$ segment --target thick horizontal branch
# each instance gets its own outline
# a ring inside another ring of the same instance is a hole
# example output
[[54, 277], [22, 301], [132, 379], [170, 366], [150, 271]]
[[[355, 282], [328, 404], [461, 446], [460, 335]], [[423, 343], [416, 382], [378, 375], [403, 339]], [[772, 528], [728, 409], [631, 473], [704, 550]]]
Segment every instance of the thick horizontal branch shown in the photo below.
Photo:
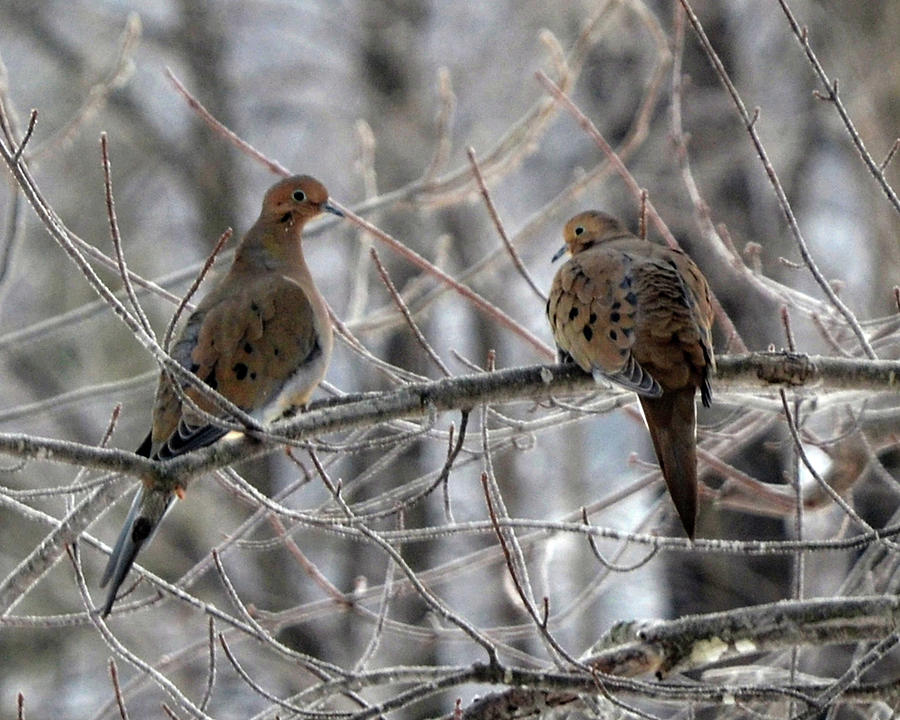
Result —
[[[194, 476], [267, 453], [284, 442], [292, 442], [399, 419], [420, 418], [435, 412], [468, 409], [481, 403], [548, 400], [552, 397], [596, 391], [598, 387], [591, 377], [572, 365], [535, 365], [449, 378], [407, 385], [385, 392], [355, 394], [313, 403], [308, 411], [287, 422], [273, 426], [271, 432], [261, 437], [232, 435], [225, 441], [164, 463], [155, 463], [127, 452], [93, 447], [76, 443], [14, 434], [0, 434], [0, 452], [18, 457], [46, 460], [138, 475], [156, 475], [159, 482], [185, 485]], [[853, 390], [896, 393], [900, 388], [900, 361], [889, 361], [807, 356], [784, 352], [760, 352], [741, 355], [718, 357], [714, 388], [718, 390], [756, 390], [774, 386], [822, 390]]]
[[75, 442], [16, 433], [0, 433], [0, 453], [26, 459], [56, 462], [66, 464], [83, 466], [106, 471], [128, 473], [134, 475], [154, 475], [159, 464], [129, 451], [87, 445]]
[[881, 640], [900, 628], [900, 596], [879, 596], [783, 601], [653, 623], [631, 622], [615, 626], [604, 641], [583, 661], [601, 672], [626, 676], [653, 672], [658, 678], [746, 655], [788, 649], [801, 646], [822, 646]]
[[[443, 379], [408, 385], [386, 392], [351, 395], [311, 405], [309, 411], [284, 424], [276, 426], [265, 444], [248, 436], [169, 461], [166, 468], [167, 481], [182, 481], [198, 473], [216, 469], [270, 450], [268, 441], [288, 440], [295, 441], [398, 419], [423, 417], [433, 412], [468, 409], [481, 403], [499, 403], [513, 401], [535, 401], [598, 390], [593, 378], [572, 365], [536, 365]], [[900, 361], [878, 361], [806, 356], [784, 352], [717, 357], [718, 371], [713, 385], [718, 389], [782, 387], [900, 392]]]
[[[813, 696], [830, 688], [830, 683], [823, 681], [803, 684], [787, 683], [760, 685], [672, 685], [661, 683], [654, 687], [647, 683], [647, 691], [619, 687], [616, 681], [603, 678], [601, 686], [596, 677], [570, 674], [507, 671], [506, 678], [511, 689], [478, 697], [468, 706], [438, 720], [510, 720], [551, 716], [552, 712], [571, 710], [576, 717], [580, 696], [589, 696], [608, 710], [608, 717], [623, 716], [614, 702], [608, 699], [611, 694], [620, 699], [629, 696], [682, 707], [689, 702], [716, 708], [750, 702], [769, 703], [796, 700], [820, 711], [826, 709], [816, 704]], [[855, 684], [841, 695], [841, 702], [861, 704], [880, 703], [895, 705], [900, 699], [900, 687], [896, 682], [888, 681]], [[470, 674], [473, 681], [487, 683], [497, 672], [480, 667]], [[529, 675], [536, 681], [529, 684]], [[598, 686], [603, 688], [603, 693], [598, 692]], [[363, 714], [359, 712], [352, 720]], [[625, 717], [638, 717], [630, 714]]]
[[[777, 602], [667, 621], [621, 623], [612, 629], [600, 650], [595, 649], [582, 661], [601, 674], [595, 677], [577, 673], [545, 673], [476, 665], [469, 680], [506, 685], [509, 689], [480, 698], [455, 716], [467, 719], [529, 717], [576, 702], [580, 696], [590, 695], [598, 699], [598, 686], [619, 697], [628, 696], [669, 703], [695, 702], [716, 705], [725, 702], [799, 700], [814, 709], [817, 696], [832, 687], [828, 681], [794, 683], [746, 684], [692, 684], [627, 680], [631, 676], [655, 673], [659, 681], [671, 673], [703, 668], [741, 656], [805, 646], [823, 648], [830, 645], [880, 640], [897, 630], [900, 619], [900, 599], [892, 595]], [[900, 687], [894, 682], [875, 684], [858, 683], [847, 689], [840, 699], [852, 702], [896, 701]]]

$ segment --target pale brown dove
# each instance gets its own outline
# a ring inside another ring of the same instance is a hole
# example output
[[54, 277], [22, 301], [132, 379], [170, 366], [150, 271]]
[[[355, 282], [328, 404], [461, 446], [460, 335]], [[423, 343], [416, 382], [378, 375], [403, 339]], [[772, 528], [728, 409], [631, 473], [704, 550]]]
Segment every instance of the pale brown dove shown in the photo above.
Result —
[[564, 227], [565, 246], [552, 258], [556, 260], [568, 250], [572, 257], [560, 268], [554, 279], [547, 304], [547, 314], [562, 361], [575, 362], [599, 381], [604, 377], [638, 394], [665, 481], [687, 535], [694, 538], [697, 509], [697, 477], [695, 391], [699, 388], [704, 406], [711, 402], [710, 372], [715, 370], [711, 332], [713, 313], [707, 281], [693, 261], [685, 253], [635, 237], [618, 219], [601, 212], [587, 211], [574, 216]]
[[[220, 283], [197, 305], [171, 349], [172, 358], [262, 424], [271, 422], [305, 405], [325, 373], [332, 349], [332, 330], [327, 307], [310, 274], [301, 247], [301, 232], [306, 222], [323, 211], [343, 215], [329, 201], [327, 189], [312, 177], [301, 175], [278, 181], [265, 195], [260, 216], [240, 242], [232, 266]], [[164, 373], [158, 384], [150, 432], [136, 453], [163, 461], [213, 443], [229, 431], [209, 421], [185, 405]], [[147, 479], [139, 488], [102, 578], [101, 587], [112, 581], [102, 615], [109, 615], [118, 591], [141, 548], [150, 540], [178, 491], [156, 487]], [[205, 411], [216, 414], [215, 405], [186, 383], [181, 391]]]

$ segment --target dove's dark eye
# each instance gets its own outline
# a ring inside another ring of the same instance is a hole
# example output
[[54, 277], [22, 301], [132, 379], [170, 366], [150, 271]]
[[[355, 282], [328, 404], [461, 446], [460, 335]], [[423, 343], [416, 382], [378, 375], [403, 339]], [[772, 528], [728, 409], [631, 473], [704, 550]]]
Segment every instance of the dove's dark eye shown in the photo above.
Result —
[[307, 198], [306, 194], [302, 190], [298, 189], [293, 192], [292, 197], [296, 202], [304, 202]]
[[574, 235], [579, 236], [584, 233], [585, 230], [583, 226], [577, 226], [574, 230]]

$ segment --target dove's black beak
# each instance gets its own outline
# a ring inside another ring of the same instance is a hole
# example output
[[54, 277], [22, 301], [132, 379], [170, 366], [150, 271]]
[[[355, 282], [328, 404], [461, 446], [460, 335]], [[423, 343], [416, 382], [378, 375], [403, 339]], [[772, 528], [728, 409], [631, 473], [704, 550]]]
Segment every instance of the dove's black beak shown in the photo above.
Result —
[[327, 201], [321, 205], [320, 208], [323, 212], [327, 212], [335, 215], [339, 217], [344, 217], [344, 213], [335, 206], [331, 204], [331, 202]]

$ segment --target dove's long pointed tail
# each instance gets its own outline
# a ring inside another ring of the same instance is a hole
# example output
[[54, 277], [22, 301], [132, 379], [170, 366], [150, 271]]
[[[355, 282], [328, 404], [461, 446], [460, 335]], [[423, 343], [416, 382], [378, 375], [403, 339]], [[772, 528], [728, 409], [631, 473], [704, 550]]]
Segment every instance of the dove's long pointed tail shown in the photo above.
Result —
[[641, 403], [659, 463], [669, 492], [688, 537], [694, 538], [698, 501], [696, 439], [695, 388], [689, 387], [678, 390], [666, 390], [660, 398], [639, 397]]
[[147, 489], [142, 485], [138, 490], [132, 503], [130, 510], [111, 554], [100, 583], [101, 588], [112, 581], [107, 595], [102, 615], [104, 618], [109, 615], [119, 590], [141, 549], [152, 537], [172, 502], [173, 494]]

